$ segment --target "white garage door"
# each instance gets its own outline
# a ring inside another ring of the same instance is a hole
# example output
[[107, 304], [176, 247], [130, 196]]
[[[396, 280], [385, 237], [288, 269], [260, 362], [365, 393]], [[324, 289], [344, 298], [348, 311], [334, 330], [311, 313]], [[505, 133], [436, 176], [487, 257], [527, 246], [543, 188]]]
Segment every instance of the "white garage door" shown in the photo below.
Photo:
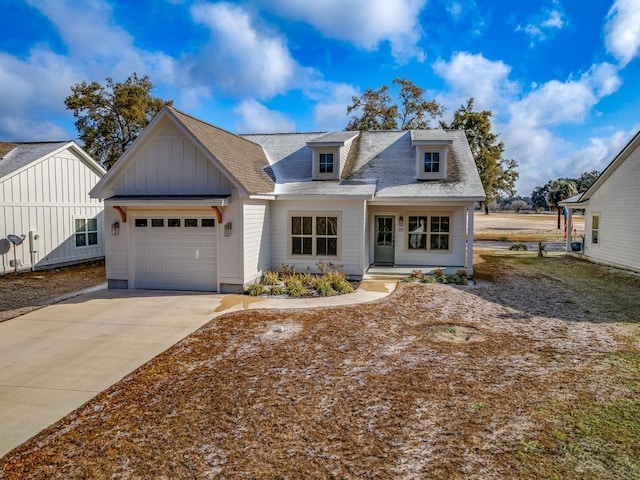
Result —
[[133, 219], [134, 240], [135, 288], [215, 291], [217, 287], [216, 268], [216, 219], [184, 216], [177, 216], [176, 214], [139, 217]]

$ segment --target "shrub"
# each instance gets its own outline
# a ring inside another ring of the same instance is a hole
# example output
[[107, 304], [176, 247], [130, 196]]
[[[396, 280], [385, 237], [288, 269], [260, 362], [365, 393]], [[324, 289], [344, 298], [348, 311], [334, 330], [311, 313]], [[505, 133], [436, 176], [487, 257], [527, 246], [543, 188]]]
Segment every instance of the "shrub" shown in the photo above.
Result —
[[277, 267], [277, 268], [279, 275], [280, 273], [280, 278], [284, 279], [284, 277], [288, 276], [295, 275], [296, 271], [295, 270], [295, 265], [290, 265], [282, 264]]
[[538, 242], [538, 255], [539, 257], [543, 257], [546, 251], [546, 247], [545, 246], [542, 242]]
[[285, 284], [287, 290], [290, 296], [294, 298], [299, 298], [308, 293], [307, 288], [298, 280], [288, 280]]
[[432, 275], [426, 275], [422, 278], [422, 282], [425, 283], [436, 283], [436, 277]]
[[444, 271], [439, 267], [435, 267], [432, 272], [432, 275], [437, 279], [441, 279], [444, 275]]
[[465, 269], [458, 269], [456, 273], [457, 275], [463, 278], [467, 278], [468, 276], [467, 270]]
[[317, 292], [319, 295], [324, 297], [331, 296], [335, 295], [336, 293], [332, 286], [331, 282], [325, 279], [318, 282], [317, 283], [315, 288]]
[[297, 279], [304, 285], [313, 287], [313, 286], [315, 279], [314, 275], [308, 272], [304, 272], [306, 273], [300, 273], [297, 275]]
[[421, 279], [425, 276], [424, 275], [421, 269], [413, 269], [410, 276], [416, 279]]
[[353, 287], [350, 282], [345, 279], [341, 281], [336, 283], [331, 284], [336, 293], [341, 294], [345, 294], [352, 293], [355, 291]]
[[509, 250], [516, 251], [526, 251], [529, 249], [528, 248], [525, 243], [519, 242], [515, 242], [517, 243], [513, 243], [509, 248]]
[[343, 265], [336, 265], [329, 261], [321, 260], [316, 261], [316, 265], [319, 271], [323, 274], [331, 272], [339, 272], [343, 267]]
[[277, 272], [266, 271], [263, 275], [262, 283], [265, 285], [271, 285], [269, 286], [277, 285], [279, 281], [279, 276]]
[[283, 288], [277, 285], [273, 286], [271, 286], [268, 291], [268, 294], [273, 296], [282, 295], [285, 293]]
[[245, 293], [251, 296], [258, 296], [262, 295], [265, 291], [265, 286], [259, 283], [255, 283], [250, 285], [249, 285], [245, 291]]

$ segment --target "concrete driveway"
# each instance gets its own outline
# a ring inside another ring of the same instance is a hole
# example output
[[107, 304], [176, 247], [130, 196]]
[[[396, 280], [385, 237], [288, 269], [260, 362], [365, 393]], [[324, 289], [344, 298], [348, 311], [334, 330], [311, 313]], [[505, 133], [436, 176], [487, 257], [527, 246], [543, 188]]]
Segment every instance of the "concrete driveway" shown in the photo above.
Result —
[[236, 310], [262, 308], [303, 308], [368, 302], [387, 296], [395, 289], [395, 279], [363, 281], [356, 293], [333, 297], [294, 300], [290, 299], [264, 298], [206, 293], [133, 290], [104, 290], [80, 295], [66, 301], [0, 323], [0, 457], [74, 410], [111, 385], [217, 316]]
[[104, 290], [79, 296], [67, 301], [0, 323], [0, 457], [35, 434], [55, 422], [201, 326], [220, 313], [216, 311], [225, 295], [178, 292]]

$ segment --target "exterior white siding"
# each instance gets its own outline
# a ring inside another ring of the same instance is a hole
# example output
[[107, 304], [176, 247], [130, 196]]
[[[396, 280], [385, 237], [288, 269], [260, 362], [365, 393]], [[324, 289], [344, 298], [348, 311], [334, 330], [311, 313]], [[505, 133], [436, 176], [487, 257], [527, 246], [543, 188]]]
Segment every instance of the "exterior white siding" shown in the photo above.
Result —
[[[640, 270], [640, 251], [637, 247], [637, 240], [640, 236], [640, 149], [636, 149], [592, 196], [585, 212], [585, 255], [599, 261], [627, 267], [636, 270]], [[594, 214], [599, 216], [599, 232], [597, 245], [592, 243], [592, 228], [591, 221]]]
[[[390, 215], [396, 217], [395, 232], [395, 264], [410, 266], [465, 266], [466, 242], [466, 220], [465, 207], [439, 206], [422, 207], [418, 206], [371, 206], [368, 224], [369, 245], [374, 245], [375, 226], [374, 221], [376, 215]], [[409, 237], [408, 226], [409, 216], [433, 216], [450, 216], [450, 249], [446, 251], [420, 251], [410, 250], [408, 246]], [[374, 262], [374, 250], [371, 246], [368, 251], [368, 261], [370, 265]], [[399, 219], [402, 215], [404, 227], [399, 226]]]
[[[25, 240], [15, 251], [20, 268], [44, 268], [59, 264], [71, 263], [104, 256], [103, 231], [103, 207], [101, 201], [89, 198], [88, 191], [102, 178], [99, 174], [88, 167], [75, 153], [67, 149], [35, 163], [0, 180], [0, 238], [5, 238], [8, 234], [25, 235]], [[75, 219], [98, 219], [98, 244], [85, 247], [75, 247]], [[11, 251], [5, 255], [1, 255], [0, 271], [5, 272], [14, 270], [9, 264], [14, 258], [13, 246]], [[29, 231], [36, 231], [39, 238], [34, 243], [33, 253], [29, 240]]]
[[209, 193], [231, 193], [232, 184], [221, 171], [212, 164], [202, 153], [200, 149], [166, 119], [157, 135], [149, 136], [136, 151], [134, 158], [130, 159], [133, 168], [126, 168], [113, 185], [113, 195], [150, 195], [154, 194], [169, 195], [176, 194], [183, 195]]
[[272, 270], [281, 264], [294, 265], [297, 270], [305, 271], [308, 267], [314, 272], [318, 270], [316, 264], [319, 258], [305, 259], [291, 256], [289, 250], [289, 212], [340, 212], [341, 216], [339, 236], [340, 240], [340, 254], [337, 258], [331, 257], [324, 257], [325, 260], [337, 264], [343, 265], [343, 271], [350, 275], [362, 275], [367, 268], [362, 264], [364, 239], [363, 237], [365, 220], [363, 200], [319, 200], [303, 201], [280, 200], [272, 203], [271, 222], [272, 229], [271, 236], [271, 246], [272, 254], [271, 258]]
[[242, 220], [244, 224], [243, 231], [244, 261], [244, 284], [250, 283], [261, 276], [263, 271], [271, 269], [270, 248], [271, 250], [269, 218], [269, 205], [267, 201], [249, 200], [245, 200], [243, 206], [243, 211]]

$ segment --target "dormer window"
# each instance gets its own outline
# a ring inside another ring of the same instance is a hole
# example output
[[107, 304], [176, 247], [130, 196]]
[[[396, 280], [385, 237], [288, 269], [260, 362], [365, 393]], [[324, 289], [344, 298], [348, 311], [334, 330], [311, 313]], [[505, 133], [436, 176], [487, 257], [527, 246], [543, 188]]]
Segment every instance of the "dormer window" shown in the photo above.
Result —
[[424, 173], [436, 173], [440, 172], [440, 152], [424, 152]]
[[359, 134], [359, 132], [349, 131], [344, 131], [340, 132], [330, 132], [322, 135], [308, 142], [307, 145], [312, 151], [312, 176], [313, 180], [339, 180], [346, 162], [353, 141]]
[[320, 153], [319, 156], [319, 173], [334, 173], [334, 157], [333, 153]]
[[411, 130], [411, 141], [416, 153], [416, 171], [417, 179], [421, 181], [439, 180], [443, 180], [447, 178], [447, 160], [448, 154], [453, 143], [451, 136], [445, 130], [437, 129], [431, 130]]

